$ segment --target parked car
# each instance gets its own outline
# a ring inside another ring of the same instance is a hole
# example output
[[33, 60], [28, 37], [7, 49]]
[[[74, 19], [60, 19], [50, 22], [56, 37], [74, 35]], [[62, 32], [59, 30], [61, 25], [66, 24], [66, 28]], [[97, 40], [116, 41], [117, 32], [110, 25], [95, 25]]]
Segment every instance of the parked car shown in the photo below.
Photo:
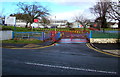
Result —
[[50, 28], [57, 28], [57, 26], [53, 26]]
[[43, 26], [38, 26], [38, 28], [46, 28]]
[[51, 26], [47, 25], [47, 28], [51, 28]]

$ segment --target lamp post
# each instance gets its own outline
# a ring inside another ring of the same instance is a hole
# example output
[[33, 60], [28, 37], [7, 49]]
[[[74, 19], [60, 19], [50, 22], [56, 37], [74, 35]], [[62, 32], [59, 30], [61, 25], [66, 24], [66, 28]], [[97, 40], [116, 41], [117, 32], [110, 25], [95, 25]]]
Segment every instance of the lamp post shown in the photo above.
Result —
[[56, 15], [55, 17], [55, 35], [56, 33]]

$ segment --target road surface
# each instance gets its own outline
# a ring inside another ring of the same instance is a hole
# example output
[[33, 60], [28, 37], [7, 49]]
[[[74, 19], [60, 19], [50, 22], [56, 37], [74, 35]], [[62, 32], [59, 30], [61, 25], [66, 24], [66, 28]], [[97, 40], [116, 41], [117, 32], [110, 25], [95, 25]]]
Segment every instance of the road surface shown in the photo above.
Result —
[[3, 48], [2, 51], [2, 57], [3, 63], [2, 70], [3, 68], [2, 74], [5, 75], [117, 75], [118, 73], [118, 58], [114, 57], [104, 54], [97, 52], [87, 47], [85, 43], [75, 43], [77, 44], [71, 43], [59, 43], [57, 45], [45, 48], [39, 49], [11, 49]]

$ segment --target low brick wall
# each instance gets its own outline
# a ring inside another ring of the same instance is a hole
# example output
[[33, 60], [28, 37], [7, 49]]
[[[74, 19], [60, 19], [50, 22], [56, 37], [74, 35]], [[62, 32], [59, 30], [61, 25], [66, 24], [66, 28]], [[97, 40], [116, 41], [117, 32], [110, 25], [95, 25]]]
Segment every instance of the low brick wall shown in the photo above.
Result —
[[120, 43], [120, 39], [112, 38], [90, 38], [90, 43]]

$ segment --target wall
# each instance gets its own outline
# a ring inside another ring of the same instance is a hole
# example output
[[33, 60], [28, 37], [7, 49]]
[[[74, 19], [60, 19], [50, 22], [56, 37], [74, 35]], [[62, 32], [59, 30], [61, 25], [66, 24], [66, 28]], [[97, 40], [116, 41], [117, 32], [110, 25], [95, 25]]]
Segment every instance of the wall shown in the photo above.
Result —
[[0, 40], [5, 40], [12, 39], [12, 35], [13, 31], [9, 30], [5, 30], [7, 31], [0, 31]]
[[120, 44], [120, 39], [112, 38], [90, 38], [90, 43], [118, 43], [119, 42]]
[[90, 42], [91, 43], [120, 43], [120, 40], [119, 31], [105, 31], [104, 33], [101, 31], [90, 31], [90, 36], [89, 34]]

